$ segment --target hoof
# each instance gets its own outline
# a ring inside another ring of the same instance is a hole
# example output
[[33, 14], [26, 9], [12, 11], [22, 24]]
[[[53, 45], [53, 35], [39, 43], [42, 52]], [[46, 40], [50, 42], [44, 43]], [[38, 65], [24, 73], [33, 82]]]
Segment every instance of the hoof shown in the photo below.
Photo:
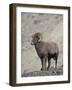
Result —
[[49, 68], [46, 69], [49, 70]]
[[42, 71], [43, 71], [42, 67], [41, 70]]
[[41, 71], [47, 71], [47, 67], [45, 70], [42, 68], [41, 67]]

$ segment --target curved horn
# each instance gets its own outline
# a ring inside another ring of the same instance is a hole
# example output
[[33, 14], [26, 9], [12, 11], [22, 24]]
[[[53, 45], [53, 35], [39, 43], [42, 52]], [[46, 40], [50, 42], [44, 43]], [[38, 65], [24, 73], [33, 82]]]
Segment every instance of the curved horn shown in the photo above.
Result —
[[38, 41], [41, 41], [42, 39], [42, 34], [41, 33], [37, 33], [37, 35], [39, 39]]

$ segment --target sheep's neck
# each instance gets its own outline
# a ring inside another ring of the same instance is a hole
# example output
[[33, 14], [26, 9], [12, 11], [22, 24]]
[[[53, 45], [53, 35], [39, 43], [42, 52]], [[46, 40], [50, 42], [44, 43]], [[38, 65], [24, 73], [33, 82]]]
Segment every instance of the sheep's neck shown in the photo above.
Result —
[[35, 48], [36, 50], [39, 44], [39, 42], [35, 44]]
[[42, 42], [39, 42], [35, 44], [35, 48], [37, 52], [38, 54], [39, 52], [37, 51], [40, 51], [42, 44]]

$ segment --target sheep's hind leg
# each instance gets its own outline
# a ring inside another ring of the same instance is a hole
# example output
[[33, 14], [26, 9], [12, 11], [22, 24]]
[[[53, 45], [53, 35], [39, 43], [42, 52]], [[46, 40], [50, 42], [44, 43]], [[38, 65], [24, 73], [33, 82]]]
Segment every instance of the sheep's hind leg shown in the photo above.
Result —
[[57, 57], [54, 58], [55, 62], [55, 68], [54, 72], [57, 76]]
[[47, 71], [49, 69], [51, 64], [50, 60], [48, 60], [48, 64]]
[[57, 62], [58, 56], [57, 55], [54, 57], [55, 61], [55, 69], [57, 69]]
[[55, 69], [57, 69], [57, 58], [55, 61]]

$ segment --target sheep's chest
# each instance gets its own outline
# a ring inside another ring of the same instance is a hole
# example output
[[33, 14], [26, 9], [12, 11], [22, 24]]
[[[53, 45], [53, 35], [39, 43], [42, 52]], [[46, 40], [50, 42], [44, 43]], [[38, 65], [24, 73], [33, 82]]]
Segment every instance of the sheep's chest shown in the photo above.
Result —
[[41, 43], [38, 43], [35, 47], [36, 50], [39, 57], [42, 57], [48, 55], [48, 51], [46, 47], [44, 47], [46, 46]]

